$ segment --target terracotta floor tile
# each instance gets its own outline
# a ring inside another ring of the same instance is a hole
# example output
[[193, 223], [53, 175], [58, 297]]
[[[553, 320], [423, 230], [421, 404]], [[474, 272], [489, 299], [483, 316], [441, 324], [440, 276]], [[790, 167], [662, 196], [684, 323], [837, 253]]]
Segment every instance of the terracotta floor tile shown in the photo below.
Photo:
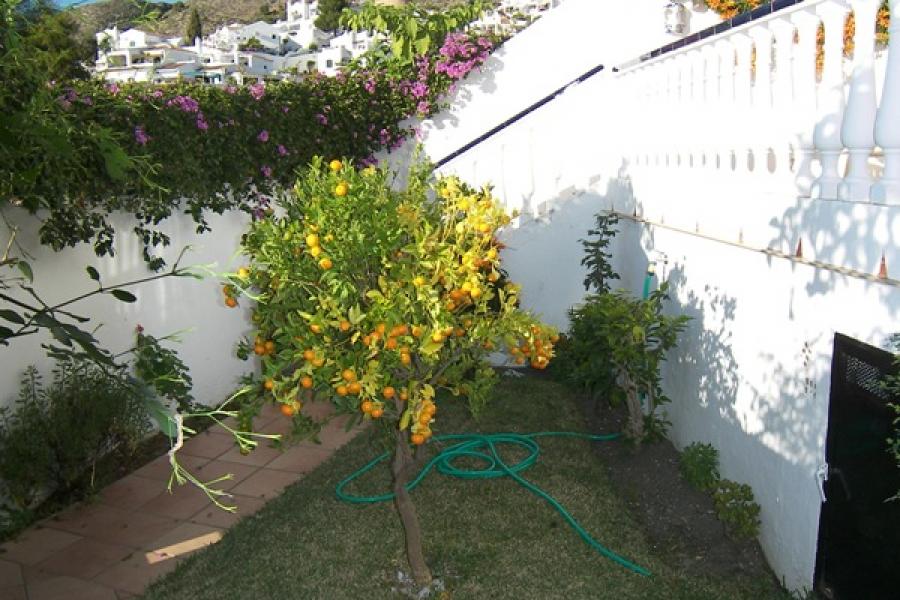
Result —
[[80, 535], [43, 526], [38, 526], [24, 532], [15, 539], [0, 546], [0, 556], [4, 560], [15, 562], [24, 565], [34, 565], [44, 560], [69, 545], [81, 539]]
[[150, 564], [168, 561], [175, 562], [175, 559], [181, 559], [191, 553], [218, 542], [222, 537], [225, 530], [207, 525], [192, 523], [182, 523], [176, 528], [145, 546], [143, 555]]
[[234, 437], [230, 435], [221, 435], [214, 433], [204, 431], [189, 439], [185, 443], [178, 456], [185, 455], [189, 455], [203, 458], [214, 459], [229, 450], [235, 447], [236, 443]]
[[68, 546], [32, 568], [47, 574], [70, 576], [83, 579], [91, 579], [105, 569], [121, 561], [133, 553], [135, 549], [127, 546], [88, 539], [82, 539]]
[[99, 499], [102, 503], [128, 510], [133, 510], [159, 494], [165, 487], [165, 483], [155, 479], [151, 479], [134, 475], [129, 475], [103, 489], [99, 495]]
[[22, 574], [21, 566], [15, 563], [5, 560], [0, 560], [0, 590], [6, 588], [10, 588], [22, 585], [24, 581]]
[[148, 585], [157, 578], [173, 570], [177, 565], [177, 560], [167, 560], [150, 564], [143, 552], [136, 552], [132, 557], [109, 568], [94, 578], [94, 582], [108, 586], [116, 590], [123, 591], [138, 595], [142, 594]]
[[237, 507], [237, 511], [232, 513], [221, 509], [211, 503], [189, 519], [193, 522], [210, 526], [224, 528], [228, 528], [232, 526], [240, 520], [249, 516], [255, 513], [264, 506], [266, 502], [264, 499], [239, 495], [235, 495], [227, 500], [227, 504]]
[[209, 503], [209, 499], [203, 491], [191, 483], [186, 483], [182, 485], [174, 485], [171, 493], [165, 490], [144, 504], [141, 508], [142, 512], [178, 520], [186, 520]]
[[25, 586], [17, 586], [8, 588], [0, 587], [0, 599], [7, 600], [28, 600]]
[[194, 471], [194, 475], [198, 477], [201, 481], [208, 482], [230, 474], [232, 478], [215, 484], [213, 487], [220, 489], [227, 490], [232, 488], [245, 479], [257, 471], [259, 467], [253, 465], [241, 464], [217, 459], [211, 461]]
[[326, 448], [310, 443], [303, 443], [285, 450], [283, 454], [266, 465], [266, 469], [273, 469], [292, 472], [292, 473], [303, 474], [310, 472], [332, 455], [332, 451]]
[[294, 473], [267, 469], [262, 469], [232, 489], [232, 493], [259, 498], [270, 499], [280, 494], [284, 488], [298, 480], [298, 475]]
[[357, 426], [349, 431], [345, 431], [345, 425], [349, 416], [341, 416], [331, 420], [322, 430], [319, 435], [322, 447], [332, 450], [339, 448], [352, 439], [362, 431], [363, 426]]
[[[172, 469], [167, 455], [163, 455], [137, 470], [132, 474], [137, 476], [162, 481], [167, 483], [172, 473]], [[210, 459], [183, 454], [178, 454], [178, 463], [191, 472], [209, 461]]]
[[116, 593], [119, 600], [127, 600], [133, 598], [137, 598], [137, 596], [131, 593], [121, 590], [116, 590]]
[[114, 590], [99, 583], [84, 580], [65, 576], [60, 576], [28, 586], [28, 600], [119, 600]]
[[281, 450], [276, 448], [268, 447], [268, 440], [261, 440], [258, 446], [246, 455], [242, 455], [237, 447], [220, 456], [218, 460], [259, 467], [264, 466], [270, 462], [281, 454]]
[[301, 411], [301, 413], [315, 420], [322, 420], [334, 414], [334, 405], [328, 401], [315, 401], [313, 402], [305, 403]]
[[83, 506], [61, 514], [53, 522], [48, 522], [47, 526], [78, 534], [91, 539], [138, 548], [173, 528], [176, 524], [174, 520], [140, 511], [132, 512], [101, 504], [97, 504], [87, 507]]

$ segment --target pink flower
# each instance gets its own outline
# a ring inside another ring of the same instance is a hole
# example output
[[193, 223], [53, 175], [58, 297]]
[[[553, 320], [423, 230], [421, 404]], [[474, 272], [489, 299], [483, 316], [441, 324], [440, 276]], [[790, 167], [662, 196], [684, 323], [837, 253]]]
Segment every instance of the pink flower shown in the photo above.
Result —
[[364, 84], [364, 89], [370, 94], [374, 94], [376, 90], [376, 84], [375, 80], [370, 78]]
[[159, 89], [153, 91], [151, 95], [155, 98], [159, 98], [163, 96], [163, 91]]
[[147, 144], [151, 139], [146, 133], [143, 125], [139, 125], [134, 128], [134, 136], [135, 140], [138, 145], [143, 146]]
[[250, 95], [257, 101], [261, 100], [265, 93], [265, 85], [262, 83], [257, 83], [250, 86], [249, 91]]
[[267, 130], [264, 130], [260, 131], [257, 137], [258, 141], [265, 143], [269, 140], [269, 133]]
[[281, 156], [286, 156], [288, 153], [288, 151], [284, 145], [278, 143], [277, 147], [277, 151], [280, 157]]
[[328, 120], [326, 116], [323, 114], [319, 113], [315, 115], [315, 117], [318, 121], [323, 126], [328, 124]]
[[272, 169], [271, 167], [267, 165], [263, 165], [260, 169], [261, 172], [264, 177], [269, 178], [272, 176]]
[[118, 94], [120, 90], [119, 86], [115, 83], [111, 83], [106, 86], [107, 91], [112, 94], [114, 95]]
[[287, 106], [283, 106], [282, 108], [282, 112], [285, 114], [287, 114], [289, 111], [289, 107]]
[[237, 89], [237, 87], [232, 85], [226, 85], [223, 89], [224, 92], [228, 94], [232, 94], [236, 93]]
[[204, 116], [201, 113], [196, 120], [196, 126], [199, 130], [204, 131], [208, 130], [208, 124], [205, 120]]

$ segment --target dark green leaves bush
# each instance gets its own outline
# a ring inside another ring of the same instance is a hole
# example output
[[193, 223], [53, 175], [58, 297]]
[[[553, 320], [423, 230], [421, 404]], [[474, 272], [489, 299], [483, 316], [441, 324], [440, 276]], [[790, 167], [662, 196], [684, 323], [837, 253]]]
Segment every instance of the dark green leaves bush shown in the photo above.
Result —
[[685, 480], [694, 488], [703, 491], [709, 491], [715, 489], [720, 479], [718, 460], [718, 452], [715, 447], [710, 444], [695, 442], [685, 448], [680, 457], [680, 471]]

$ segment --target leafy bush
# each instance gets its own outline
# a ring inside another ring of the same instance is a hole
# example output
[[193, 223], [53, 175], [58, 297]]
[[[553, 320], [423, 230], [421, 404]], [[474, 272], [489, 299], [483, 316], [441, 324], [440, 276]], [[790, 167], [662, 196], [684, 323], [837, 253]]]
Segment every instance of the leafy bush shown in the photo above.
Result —
[[680, 470], [685, 480], [694, 488], [703, 491], [707, 491], [715, 489], [720, 479], [718, 464], [718, 450], [710, 444], [695, 442], [686, 447], [680, 455]]
[[58, 362], [53, 372], [53, 382], [45, 387], [34, 367], [28, 369], [21, 385], [20, 395], [14, 411], [4, 410], [0, 434], [0, 475], [6, 492], [16, 509], [30, 509], [47, 489], [66, 495], [90, 492], [93, 488], [92, 471], [100, 458], [115, 450], [129, 456], [149, 430], [149, 420], [140, 396], [136, 395], [131, 381], [123, 370], [115, 371], [106, 370], [87, 360], [70, 359]]
[[664, 300], [668, 299], [667, 284], [663, 285], [644, 300], [633, 299], [624, 291], [589, 295], [583, 304], [569, 310], [570, 328], [565, 360], [569, 369], [569, 378], [595, 393], [606, 393], [612, 403], [625, 402], [630, 417], [625, 432], [637, 444], [646, 439], [656, 439], [664, 436], [669, 423], [656, 412], [657, 407], [669, 401], [661, 389], [659, 368], [667, 352], [676, 346], [678, 334], [685, 328], [688, 316], [665, 316], [662, 311]]
[[749, 539], [755, 538], [759, 534], [760, 519], [759, 521], [760, 507], [755, 501], [752, 489], [748, 484], [741, 484], [728, 480], [721, 480], [713, 496], [715, 508], [718, 517], [725, 525], [730, 535], [740, 538]]
[[53, 81], [44, 67], [48, 57], [31, 51], [13, 25], [18, 0], [0, 0], [0, 72], [10, 85], [0, 86], [0, 138], [9, 142], [0, 144], [0, 207], [12, 202], [33, 213], [42, 210], [41, 241], [57, 250], [81, 243], [92, 243], [98, 255], [113, 253], [115, 232], [108, 217], [118, 210], [133, 214], [137, 222], [135, 231], [145, 245], [145, 257], [155, 269], [164, 264], [151, 250], [170, 241], [157, 225], [182, 208], [196, 221], [199, 232], [208, 230], [207, 215], [234, 209], [263, 210], [276, 194], [291, 187], [298, 171], [316, 155], [346, 156], [368, 161], [376, 150], [396, 148], [414, 129], [400, 124], [406, 117], [431, 114], [441, 108], [444, 96], [456, 81], [485, 61], [494, 41], [462, 33], [408, 61], [384, 53], [353, 65], [335, 78], [313, 74], [302, 81], [220, 87], [184, 82], [166, 86]]
[[610, 262], [611, 255], [606, 251], [616, 233], [616, 227], [619, 220], [617, 215], [600, 213], [595, 216], [595, 228], [588, 231], [589, 238], [580, 241], [584, 249], [584, 256], [581, 262], [588, 270], [584, 283], [585, 289], [597, 293], [610, 292], [609, 281], [620, 278], [614, 270]]

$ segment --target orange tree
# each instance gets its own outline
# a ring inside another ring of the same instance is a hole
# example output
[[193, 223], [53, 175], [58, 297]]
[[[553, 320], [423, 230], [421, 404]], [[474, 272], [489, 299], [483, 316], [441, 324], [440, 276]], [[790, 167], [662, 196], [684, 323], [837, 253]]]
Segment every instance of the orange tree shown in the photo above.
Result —
[[484, 405], [496, 376], [486, 359], [500, 344], [511, 350], [515, 361], [543, 369], [552, 355], [556, 332], [518, 308], [518, 288], [502, 276], [496, 232], [511, 221], [487, 189], [473, 190], [454, 178], [431, 179], [427, 167], [412, 167], [405, 190], [393, 190], [389, 172], [369, 167], [360, 171], [336, 159], [327, 164], [317, 158], [282, 204], [281, 210], [253, 223], [242, 244], [250, 263], [233, 274], [226, 299], [245, 295], [256, 301], [253, 318], [257, 331], [253, 349], [261, 363], [260, 389], [301, 427], [315, 425], [299, 412], [301, 399], [312, 393], [331, 400], [339, 412], [374, 423], [394, 447], [391, 468], [396, 505], [406, 537], [407, 556], [416, 581], [426, 584], [432, 578], [423, 556], [420, 525], [406, 488], [417, 466], [414, 449], [427, 443], [436, 424], [437, 392], [443, 388], [455, 396], [465, 397], [474, 413]]

